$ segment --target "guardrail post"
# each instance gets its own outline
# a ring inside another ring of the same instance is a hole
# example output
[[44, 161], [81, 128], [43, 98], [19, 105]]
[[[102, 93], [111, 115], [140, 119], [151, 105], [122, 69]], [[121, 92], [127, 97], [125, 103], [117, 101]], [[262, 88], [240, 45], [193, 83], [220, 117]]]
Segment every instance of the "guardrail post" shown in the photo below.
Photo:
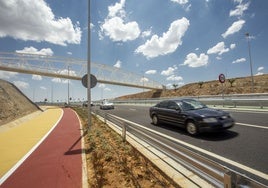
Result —
[[122, 131], [122, 136], [124, 143], [126, 140], [126, 124], [127, 123], [123, 122]]
[[231, 174], [227, 172], [225, 173], [224, 174], [224, 183], [223, 181], [224, 185], [224, 188], [231, 188], [232, 186], [231, 178]]
[[260, 104], [260, 108], [263, 109], [263, 105], [261, 101]]
[[107, 124], [107, 113], [105, 113], [104, 116], [104, 123]]

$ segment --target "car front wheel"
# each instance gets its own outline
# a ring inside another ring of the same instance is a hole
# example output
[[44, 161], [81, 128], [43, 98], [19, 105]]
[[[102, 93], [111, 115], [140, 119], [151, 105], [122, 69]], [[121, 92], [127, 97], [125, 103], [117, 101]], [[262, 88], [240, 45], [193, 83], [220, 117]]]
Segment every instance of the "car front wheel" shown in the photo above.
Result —
[[159, 121], [157, 115], [153, 115], [152, 118], [152, 122], [154, 125], [158, 125]]
[[198, 133], [198, 128], [196, 124], [192, 121], [188, 121], [186, 124], [186, 128], [187, 132], [191, 135], [197, 135]]

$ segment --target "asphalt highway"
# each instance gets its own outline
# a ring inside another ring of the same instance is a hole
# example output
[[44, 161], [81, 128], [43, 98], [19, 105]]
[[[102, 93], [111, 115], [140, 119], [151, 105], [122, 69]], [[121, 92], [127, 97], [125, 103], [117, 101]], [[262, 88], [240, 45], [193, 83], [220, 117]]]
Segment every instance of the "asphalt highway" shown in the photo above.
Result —
[[[267, 185], [268, 185], [268, 112], [247, 111], [234, 109], [235, 110], [230, 109], [226, 110], [233, 116], [236, 122], [234, 127], [225, 131], [217, 133], [204, 133], [194, 137], [187, 134], [186, 131], [177, 127], [165, 124], [157, 126], [152, 125], [149, 115], [149, 107], [144, 106], [120, 105], [121, 106], [116, 106], [114, 110], [107, 110], [106, 112], [152, 129], [173, 137], [184, 142], [208, 151], [204, 153], [199, 151], [194, 151], [221, 164], [229, 168]], [[212, 153], [216, 155], [211, 155]]]

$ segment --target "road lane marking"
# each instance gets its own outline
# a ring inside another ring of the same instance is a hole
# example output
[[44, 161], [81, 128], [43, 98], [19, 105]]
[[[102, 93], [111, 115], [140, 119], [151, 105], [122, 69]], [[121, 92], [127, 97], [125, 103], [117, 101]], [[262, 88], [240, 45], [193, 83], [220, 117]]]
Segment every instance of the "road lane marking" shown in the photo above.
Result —
[[236, 124], [244, 126], [252, 127], [257, 128], [268, 129], [268, 127], [255, 125], [242, 123], [234, 123]]
[[146, 127], [142, 125], [135, 123], [120, 117], [110, 114], [110, 115], [122, 120], [126, 122], [128, 122], [145, 129], [159, 135], [174, 141], [190, 148], [200, 152], [217, 159], [237, 167], [245, 171], [249, 172], [262, 178], [266, 180], [268, 180], [268, 174], [266, 174], [262, 172], [237, 162], [221, 156], [206, 150], [193, 145], [183, 141], [176, 139], [175, 138], [164, 134]]

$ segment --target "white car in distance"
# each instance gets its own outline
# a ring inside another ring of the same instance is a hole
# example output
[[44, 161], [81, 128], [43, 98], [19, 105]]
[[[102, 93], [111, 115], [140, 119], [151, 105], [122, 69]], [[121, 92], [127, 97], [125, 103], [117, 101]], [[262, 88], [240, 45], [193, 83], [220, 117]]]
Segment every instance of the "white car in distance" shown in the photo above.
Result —
[[104, 110], [113, 109], [114, 109], [114, 104], [105, 99], [106, 100], [103, 100], [100, 106], [100, 109]]

